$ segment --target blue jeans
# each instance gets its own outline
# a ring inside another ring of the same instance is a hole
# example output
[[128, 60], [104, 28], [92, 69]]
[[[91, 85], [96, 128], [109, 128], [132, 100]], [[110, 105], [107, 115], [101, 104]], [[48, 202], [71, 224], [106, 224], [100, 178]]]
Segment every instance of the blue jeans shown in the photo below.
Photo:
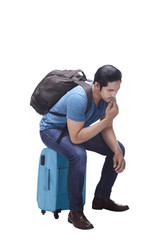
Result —
[[[95, 196], [99, 198], [110, 198], [111, 190], [112, 192], [112, 187], [116, 179], [117, 175], [113, 167], [113, 158], [114, 154], [111, 149], [107, 146], [102, 137], [101, 133], [89, 140], [81, 144], [73, 144], [71, 141], [68, 133], [67, 132], [58, 145], [56, 142], [58, 138], [61, 133], [61, 129], [47, 129], [43, 131], [40, 131], [40, 135], [43, 142], [48, 148], [50, 148], [69, 159], [68, 182], [68, 194], [70, 202], [70, 211], [82, 211], [83, 209], [82, 191], [84, 183], [85, 172], [87, 156], [86, 155], [86, 150], [94, 151], [102, 155], [106, 156], [102, 171], [100, 180], [96, 188], [95, 192]], [[125, 154], [125, 150], [123, 145], [119, 142], [118, 142], [121, 149], [122, 149], [123, 155]]]

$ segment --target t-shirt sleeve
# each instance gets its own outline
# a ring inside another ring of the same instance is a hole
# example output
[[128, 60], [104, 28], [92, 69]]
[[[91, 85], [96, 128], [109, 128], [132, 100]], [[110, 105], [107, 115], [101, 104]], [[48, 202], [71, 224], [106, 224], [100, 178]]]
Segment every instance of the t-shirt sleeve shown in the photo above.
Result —
[[70, 120], [82, 122], [85, 121], [85, 113], [87, 105], [87, 97], [79, 95], [80, 94], [73, 94], [69, 96], [67, 100], [67, 118], [72, 119]]

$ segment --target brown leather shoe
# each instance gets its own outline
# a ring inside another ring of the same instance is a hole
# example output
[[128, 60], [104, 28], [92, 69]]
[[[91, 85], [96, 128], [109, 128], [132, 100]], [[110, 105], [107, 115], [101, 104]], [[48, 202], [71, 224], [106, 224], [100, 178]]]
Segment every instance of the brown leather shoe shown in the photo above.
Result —
[[114, 211], [119, 212], [128, 210], [130, 208], [126, 205], [121, 205], [117, 204], [113, 201], [110, 199], [103, 199], [94, 197], [92, 204], [92, 208], [95, 209], [99, 210], [106, 209], [112, 211]]
[[85, 230], [94, 228], [93, 226], [87, 219], [83, 213], [83, 211], [79, 212], [73, 212], [71, 210], [68, 216], [68, 222], [73, 224], [76, 228], [82, 229], [86, 229]]

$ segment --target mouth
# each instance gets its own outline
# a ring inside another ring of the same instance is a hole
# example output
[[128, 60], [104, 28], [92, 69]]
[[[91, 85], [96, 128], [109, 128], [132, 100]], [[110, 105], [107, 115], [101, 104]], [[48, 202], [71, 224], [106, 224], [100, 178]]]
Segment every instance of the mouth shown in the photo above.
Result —
[[110, 98], [109, 97], [108, 102], [111, 102], [112, 101], [113, 103], [114, 99], [115, 98]]

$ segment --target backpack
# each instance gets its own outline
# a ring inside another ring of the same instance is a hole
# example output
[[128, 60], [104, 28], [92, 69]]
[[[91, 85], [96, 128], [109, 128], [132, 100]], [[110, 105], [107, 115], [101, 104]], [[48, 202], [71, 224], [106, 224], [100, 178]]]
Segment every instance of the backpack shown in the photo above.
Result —
[[54, 106], [60, 99], [60, 98], [70, 90], [79, 85], [82, 86], [86, 93], [88, 102], [85, 114], [86, 113], [88, 112], [91, 106], [92, 102], [92, 89], [90, 85], [85, 82], [87, 81], [91, 82], [91, 80], [87, 80], [85, 75], [83, 71], [79, 69], [80, 70], [54, 70], [47, 74], [37, 86], [34, 91], [31, 97], [30, 104], [39, 114], [43, 115], [49, 112], [50, 113], [55, 115], [62, 116], [66, 116], [65, 114], [61, 113], [50, 112], [50, 108]]

